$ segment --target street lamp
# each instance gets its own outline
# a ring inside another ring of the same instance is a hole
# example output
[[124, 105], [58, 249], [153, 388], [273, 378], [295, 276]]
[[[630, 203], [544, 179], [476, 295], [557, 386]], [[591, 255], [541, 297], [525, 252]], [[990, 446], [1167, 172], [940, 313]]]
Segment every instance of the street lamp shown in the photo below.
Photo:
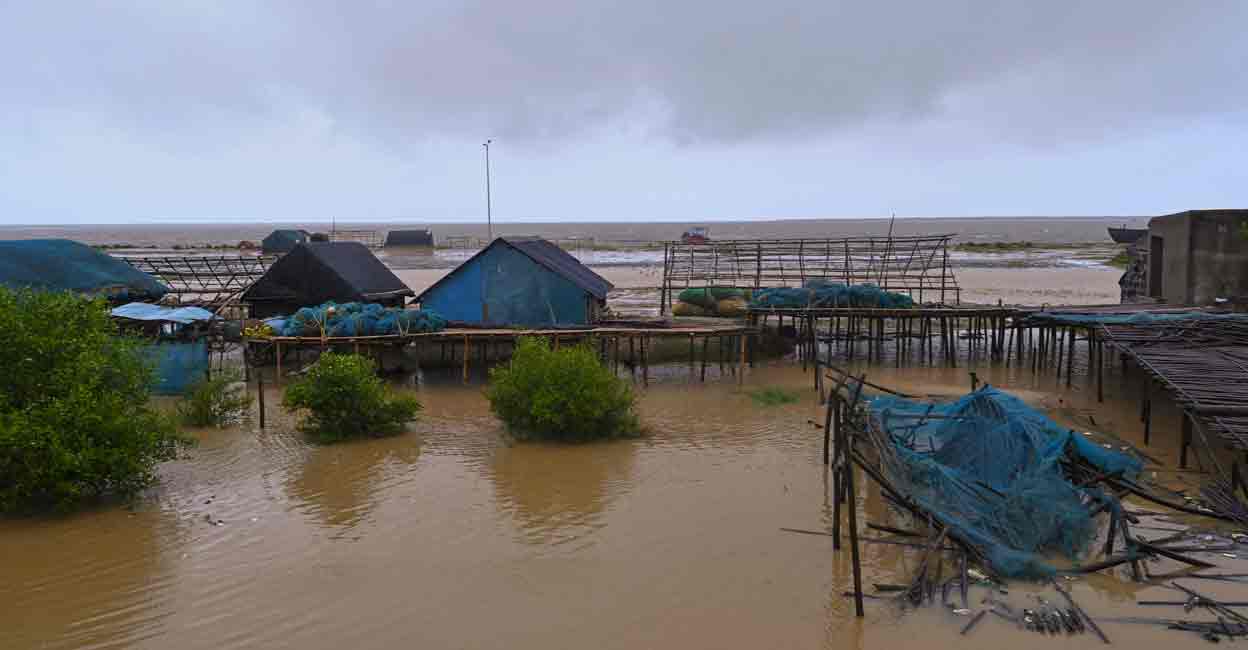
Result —
[[489, 147], [493, 140], [487, 139], [483, 145], [485, 153], [485, 175], [487, 203], [487, 237], [489, 241], [493, 242], [492, 229], [492, 210], [491, 201], [490, 178]]

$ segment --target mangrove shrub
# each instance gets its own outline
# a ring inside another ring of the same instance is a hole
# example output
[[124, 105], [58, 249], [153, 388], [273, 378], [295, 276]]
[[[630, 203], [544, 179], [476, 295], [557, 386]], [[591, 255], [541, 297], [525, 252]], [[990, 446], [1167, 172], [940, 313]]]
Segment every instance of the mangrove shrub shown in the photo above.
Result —
[[388, 436], [402, 432], [406, 423], [414, 420], [422, 407], [412, 395], [393, 394], [376, 374], [376, 367], [370, 359], [359, 355], [325, 352], [305, 375], [288, 386], [283, 399], [284, 407], [307, 413], [300, 426], [301, 430], [322, 442], [330, 443], [352, 438]]
[[639, 429], [638, 420], [634, 411], [635, 397], [630, 386], [602, 364], [594, 350], [585, 344], [554, 350], [546, 339], [532, 337], [520, 338], [510, 364], [492, 369], [487, 394], [493, 411], [517, 437], [575, 441], [636, 435]]
[[153, 482], [157, 463], [175, 457], [178, 447], [189, 440], [180, 436], [170, 418], [147, 405], [154, 375], [140, 353], [137, 340], [119, 334], [104, 301], [65, 293], [50, 293], [0, 288], [0, 417], [0, 512], [27, 511], [48, 508], [66, 509], [85, 500], [105, 495], [131, 496]]
[[247, 393], [240, 372], [219, 372], [211, 377], [202, 379], [193, 384], [178, 407], [178, 413], [184, 425], [200, 427], [221, 427], [240, 420], [251, 404], [253, 398]]

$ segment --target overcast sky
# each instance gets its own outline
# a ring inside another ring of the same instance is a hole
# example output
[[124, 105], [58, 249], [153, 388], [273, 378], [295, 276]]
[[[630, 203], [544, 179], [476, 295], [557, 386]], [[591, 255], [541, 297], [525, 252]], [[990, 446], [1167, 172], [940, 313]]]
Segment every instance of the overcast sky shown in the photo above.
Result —
[[220, 220], [483, 220], [485, 208], [482, 141], [491, 137], [495, 218], [591, 220], [710, 219], [900, 215], [1156, 214], [1196, 207], [1248, 207], [1245, 159], [1248, 119], [1248, 2], [1241, 0], [958, 1], [900, 0], [515, 0], [485, 1], [153, 0], [123, 1], [0, 0], [0, 224]]

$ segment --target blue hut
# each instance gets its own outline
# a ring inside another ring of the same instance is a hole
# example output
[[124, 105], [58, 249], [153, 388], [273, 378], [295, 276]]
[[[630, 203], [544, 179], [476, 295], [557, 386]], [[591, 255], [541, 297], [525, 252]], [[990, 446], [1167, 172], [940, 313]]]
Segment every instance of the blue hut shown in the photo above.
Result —
[[604, 311], [607, 294], [614, 286], [558, 246], [540, 238], [500, 237], [419, 295], [417, 299], [423, 309], [432, 309], [450, 321], [477, 324], [519, 326], [574, 326], [594, 323]]
[[262, 250], [264, 254], [282, 254], [290, 252], [298, 245], [309, 242], [311, 237], [307, 231], [295, 229], [277, 229], [264, 238], [262, 242]]

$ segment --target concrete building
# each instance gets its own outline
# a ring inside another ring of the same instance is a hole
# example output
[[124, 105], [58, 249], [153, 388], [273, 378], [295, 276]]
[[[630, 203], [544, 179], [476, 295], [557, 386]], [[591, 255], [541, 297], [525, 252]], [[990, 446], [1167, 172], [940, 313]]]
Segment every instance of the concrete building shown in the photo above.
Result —
[[1248, 298], [1248, 209], [1228, 209], [1224, 210], [1193, 210], [1152, 218], [1149, 223], [1146, 264], [1148, 297], [1171, 304], [1204, 305], [1223, 299], [1235, 301]]

